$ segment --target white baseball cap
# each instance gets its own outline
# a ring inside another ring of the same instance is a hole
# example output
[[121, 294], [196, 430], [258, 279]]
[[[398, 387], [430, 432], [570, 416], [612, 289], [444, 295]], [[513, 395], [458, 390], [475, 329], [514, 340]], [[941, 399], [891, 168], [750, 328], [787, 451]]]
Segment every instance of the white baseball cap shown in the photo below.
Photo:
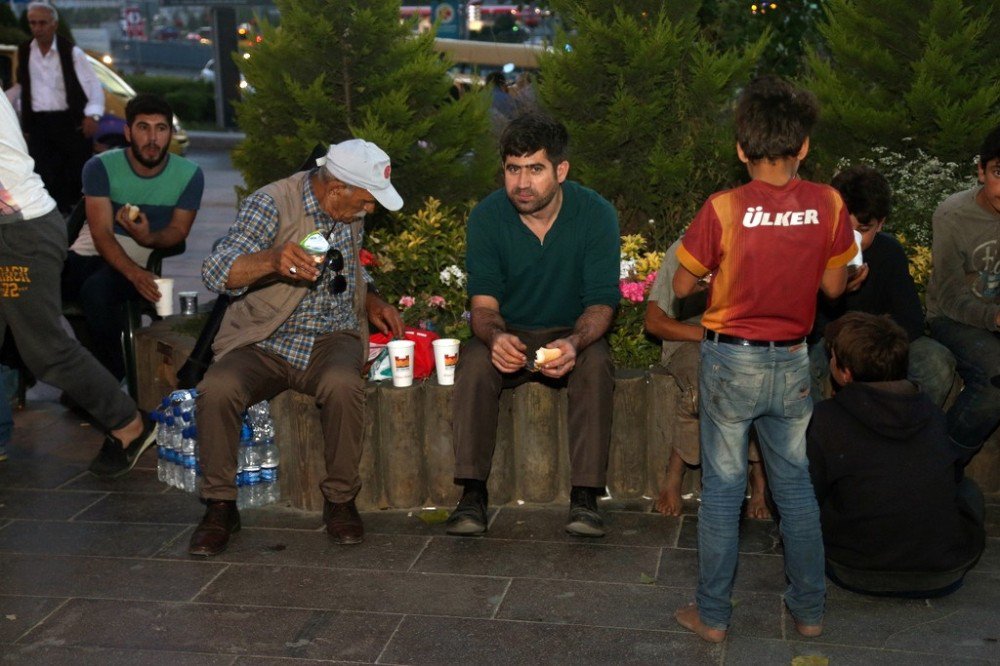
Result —
[[397, 211], [403, 206], [403, 200], [390, 182], [391, 166], [389, 156], [375, 144], [359, 139], [354, 139], [331, 145], [326, 155], [316, 160], [317, 166], [324, 166], [335, 178], [347, 184], [367, 190], [382, 206], [391, 211]]

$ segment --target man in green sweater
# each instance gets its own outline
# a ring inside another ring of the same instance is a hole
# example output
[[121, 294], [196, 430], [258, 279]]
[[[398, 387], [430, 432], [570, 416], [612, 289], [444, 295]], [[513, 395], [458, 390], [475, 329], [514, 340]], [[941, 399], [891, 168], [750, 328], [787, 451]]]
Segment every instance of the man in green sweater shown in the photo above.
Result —
[[[620, 238], [616, 212], [609, 202], [593, 191], [566, 179], [570, 167], [566, 157], [567, 133], [563, 124], [535, 112], [513, 118], [500, 138], [504, 186], [481, 201], [470, 214], [467, 235], [467, 266], [473, 336], [463, 347], [457, 370], [453, 430], [456, 461], [455, 479], [465, 490], [447, 525], [448, 534], [477, 535], [487, 531], [487, 482], [495, 449], [500, 391], [532, 380], [568, 388], [571, 477], [571, 506], [566, 531], [577, 536], [602, 537], [605, 529], [595, 501], [604, 491], [611, 430], [613, 371], [606, 335], [619, 299]], [[557, 358], [535, 365], [536, 354], [543, 348], [559, 352]]]

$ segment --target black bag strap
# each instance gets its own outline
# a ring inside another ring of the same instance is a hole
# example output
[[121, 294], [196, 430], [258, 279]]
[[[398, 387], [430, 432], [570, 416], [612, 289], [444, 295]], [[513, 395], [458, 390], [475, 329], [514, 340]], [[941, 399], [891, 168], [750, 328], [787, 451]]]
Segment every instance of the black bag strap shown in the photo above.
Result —
[[231, 299], [226, 295], [219, 295], [202, 329], [187, 362], [177, 371], [178, 389], [193, 388], [200, 382], [212, 361], [214, 356], [212, 346], [220, 327], [227, 308]]

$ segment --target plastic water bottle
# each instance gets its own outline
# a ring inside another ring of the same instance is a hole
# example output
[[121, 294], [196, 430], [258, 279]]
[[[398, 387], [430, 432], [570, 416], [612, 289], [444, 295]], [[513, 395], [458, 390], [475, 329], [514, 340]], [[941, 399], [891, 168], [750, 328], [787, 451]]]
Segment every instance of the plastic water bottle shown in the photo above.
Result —
[[248, 504], [248, 493], [246, 479], [247, 448], [252, 446], [252, 431], [249, 425], [244, 423], [241, 429], [239, 447], [237, 453], [237, 470], [235, 482], [237, 487], [237, 501], [239, 508], [245, 508]]
[[262, 489], [261, 482], [261, 453], [260, 448], [251, 437], [244, 449], [244, 480], [246, 491], [246, 506], [251, 507], [260, 506], [261, 502], [260, 494]]
[[185, 491], [193, 493], [197, 491], [197, 473], [196, 469], [197, 465], [196, 448], [196, 426], [190, 425], [184, 429], [182, 443], [183, 469], [183, 479], [182, 486]]
[[262, 504], [270, 504], [276, 502], [280, 499], [279, 480], [279, 451], [272, 437], [265, 441], [261, 457], [261, 473], [262, 489], [261, 496]]
[[167, 482], [169, 463], [167, 445], [167, 436], [164, 416], [161, 411], [153, 410], [150, 414], [151, 419], [155, 421], [157, 425], [156, 439], [157, 449], [157, 477], [160, 482]]
[[197, 393], [196, 389], [180, 389], [172, 392], [168, 398], [172, 408], [173, 416], [179, 417], [186, 413], [193, 414]]

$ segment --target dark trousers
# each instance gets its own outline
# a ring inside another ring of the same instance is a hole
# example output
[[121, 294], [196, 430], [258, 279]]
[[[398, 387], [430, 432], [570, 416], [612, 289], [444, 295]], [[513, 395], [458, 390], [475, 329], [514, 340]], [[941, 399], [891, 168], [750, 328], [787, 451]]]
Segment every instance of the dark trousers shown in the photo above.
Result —
[[361, 487], [359, 469], [364, 431], [365, 381], [362, 377], [362, 343], [357, 334], [339, 332], [316, 338], [308, 367], [300, 371], [284, 360], [253, 345], [231, 351], [212, 364], [198, 386], [197, 413], [200, 464], [203, 472], [202, 496], [207, 499], [237, 500], [235, 479], [242, 414], [247, 407], [291, 389], [315, 397], [320, 410], [327, 476], [319, 487], [327, 501], [342, 503], [354, 498]]
[[100, 256], [81, 256], [69, 251], [62, 273], [63, 301], [77, 301], [86, 318], [86, 335], [81, 336], [81, 341], [94, 355], [117, 379], [121, 380], [125, 373], [121, 339], [125, 323], [125, 305], [127, 301], [142, 299], [130, 281], [123, 275], [112, 267]]
[[60, 320], [62, 311], [60, 276], [66, 254], [67, 237], [64, 220], [57, 210], [36, 219], [0, 225], [0, 343], [5, 326], [9, 326], [25, 365], [40, 380], [60, 388], [108, 430], [118, 429], [128, 424], [136, 416], [136, 405], [120, 388], [118, 382], [101, 364], [64, 330]]
[[[492, 364], [489, 348], [476, 337], [463, 343], [459, 357], [453, 401], [453, 437], [456, 463], [454, 476], [458, 479], [488, 480], [496, 441], [500, 394], [503, 389], [515, 387], [529, 381], [538, 381], [555, 388], [568, 387], [568, 427], [572, 486], [605, 487], [610, 444], [613, 402], [614, 378], [609, 346], [603, 338], [584, 349], [577, 357], [574, 369], [560, 380], [554, 380], [525, 369], [511, 374], [502, 373]], [[571, 333], [571, 329], [545, 329], [530, 331], [508, 331], [520, 338], [527, 346], [529, 359], [533, 358], [535, 350], [551, 341]]]
[[27, 136], [28, 152], [35, 161], [35, 171], [42, 179], [48, 192], [55, 200], [61, 213], [68, 213], [82, 195], [82, 167], [92, 154], [92, 142], [83, 135], [81, 129], [82, 118], [74, 117], [69, 111], [35, 113], [31, 132]]
[[828, 558], [826, 562], [826, 575], [833, 583], [845, 589], [867, 595], [918, 599], [943, 597], [962, 587], [966, 573], [979, 561], [985, 541], [984, 533], [985, 505], [983, 493], [972, 479], [965, 478], [958, 484], [957, 497], [958, 509], [975, 524], [980, 533], [977, 539], [977, 552], [973, 558], [952, 570], [940, 572], [894, 572], [857, 570], [838, 563]]
[[933, 337], [947, 347], [955, 355], [957, 371], [964, 383], [962, 390], [947, 413], [949, 435], [960, 446], [970, 451], [977, 451], [1000, 423], [1000, 388], [992, 383], [992, 378], [1000, 373], [1000, 333], [967, 325], [945, 317], [935, 317], [927, 321]]

